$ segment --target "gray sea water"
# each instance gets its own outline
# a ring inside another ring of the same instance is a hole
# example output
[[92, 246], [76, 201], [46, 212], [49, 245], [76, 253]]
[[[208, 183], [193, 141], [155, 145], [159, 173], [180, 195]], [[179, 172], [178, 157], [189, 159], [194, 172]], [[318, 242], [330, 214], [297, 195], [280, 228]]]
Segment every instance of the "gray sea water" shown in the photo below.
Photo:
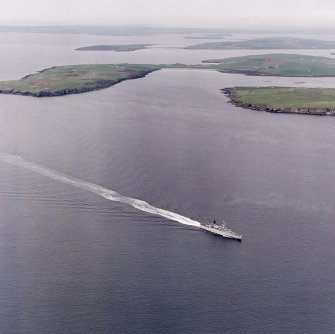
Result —
[[[218, 89], [236, 85], [335, 86], [333, 78], [315, 79], [258, 77], [189, 70], [162, 70], [140, 79], [125, 82], [102, 91], [51, 98], [40, 98], [0, 95], [0, 333], [279, 333], [330, 334], [335, 332], [335, 168], [335, 118], [277, 114], [246, 110], [232, 106]], [[145, 62], [150, 63], [197, 63], [203, 59], [249, 53], [251, 51], [195, 51], [166, 48], [197, 42], [178, 36], [141, 36], [117, 37], [82, 35], [0, 34], [0, 80], [14, 79], [50, 66], [77, 63]], [[223, 239], [200, 231], [195, 223], [184, 225], [183, 218], [163, 217], [142, 202], [114, 201], [120, 195], [149, 203], [153, 207], [199, 222], [224, 219], [230, 228], [243, 235], [243, 243]], [[122, 43], [155, 43], [155, 48], [129, 53], [75, 52], [73, 48], [95, 44], [118, 44]], [[307, 50], [299, 53], [325, 55], [328, 51]]]

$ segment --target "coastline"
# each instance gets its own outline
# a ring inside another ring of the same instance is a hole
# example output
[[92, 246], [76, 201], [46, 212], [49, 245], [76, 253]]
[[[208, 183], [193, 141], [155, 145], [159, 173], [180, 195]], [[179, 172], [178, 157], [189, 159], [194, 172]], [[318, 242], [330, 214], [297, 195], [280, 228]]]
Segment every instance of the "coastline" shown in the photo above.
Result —
[[300, 75], [295, 73], [291, 75], [287, 74], [284, 75], [276, 73], [268, 73], [250, 70], [221, 69], [217, 69], [218, 72], [232, 74], [239, 74], [248, 76], [267, 77], [267, 76], [274, 77], [286, 77], [290, 78], [294, 77], [301, 78], [325, 78], [334, 77], [334, 75], [333, 74], [315, 75], [310, 75], [310, 76], [303, 74]]
[[279, 107], [281, 108], [276, 108], [269, 105], [256, 104], [246, 103], [241, 101], [235, 96], [234, 92], [234, 88], [224, 88], [220, 90], [224, 95], [228, 97], [230, 103], [237, 107], [241, 107], [241, 108], [259, 111], [274, 113], [278, 113], [301, 114], [305, 115], [328, 116], [335, 116], [335, 109], [327, 108], [290, 108], [292, 107], [285, 108]]
[[[80, 87], [66, 88], [58, 90], [50, 91], [43, 90], [35, 92], [23, 91], [12, 89], [0, 89], [0, 94], [6, 94], [26, 96], [37, 97], [53, 97], [66, 95], [73, 94], [77, 94], [89, 92], [103, 89], [108, 88], [122, 82], [126, 80], [130, 80], [142, 78], [153, 72], [159, 69], [153, 69], [151, 70], [143, 70], [129, 77], [111, 80], [104, 80], [96, 81], [93, 86], [88, 85], [86, 86]], [[39, 71], [39, 73], [43, 73], [49, 69], [56, 68], [53, 67]], [[22, 80], [32, 76], [32, 73], [20, 79]]]

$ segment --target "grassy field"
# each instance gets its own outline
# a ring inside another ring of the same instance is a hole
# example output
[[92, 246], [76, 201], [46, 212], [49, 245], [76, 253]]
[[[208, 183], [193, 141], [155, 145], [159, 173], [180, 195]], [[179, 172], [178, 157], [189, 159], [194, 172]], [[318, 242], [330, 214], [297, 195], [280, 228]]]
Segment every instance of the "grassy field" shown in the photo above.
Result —
[[86, 65], [74, 65], [54, 67], [25, 77], [19, 80], [5, 81], [0, 81], [0, 93], [16, 94], [38, 96], [55, 96], [68, 94], [85, 92], [105, 88], [124, 80], [142, 77], [151, 72], [160, 68], [154, 65], [139, 65], [121, 64], [117, 65], [109, 64], [88, 64]]
[[236, 104], [242, 104], [245, 106], [258, 106], [263, 109], [268, 108], [276, 109], [280, 108], [289, 109], [322, 109], [326, 108], [335, 110], [335, 89], [315, 88], [294, 88], [272, 87], [259, 88], [257, 87], [250, 88], [246, 87], [237, 87], [229, 89], [229, 90], [232, 101]]
[[261, 38], [239, 41], [232, 41], [212, 42], [204, 43], [193, 45], [186, 47], [186, 49], [205, 49], [220, 50], [255, 49], [264, 49], [262, 50], [271, 49], [335, 49], [335, 41], [329, 41], [310, 39], [295, 38], [277, 37], [279, 38], [271, 37], [267, 37], [265, 38]]
[[148, 47], [154, 45], [152, 44], [130, 44], [126, 45], [95, 45], [93, 46], [81, 47], [74, 50], [81, 51], [109, 51], [122, 52], [126, 52], [140, 50], [146, 49]]
[[254, 55], [221, 59], [213, 59], [204, 61], [204, 63], [214, 63], [217, 70], [232, 73], [240, 73], [252, 75], [264, 75], [281, 76], [318, 77], [335, 76], [335, 59], [331, 58], [310, 56], [294, 54], [265, 54], [263, 55]]

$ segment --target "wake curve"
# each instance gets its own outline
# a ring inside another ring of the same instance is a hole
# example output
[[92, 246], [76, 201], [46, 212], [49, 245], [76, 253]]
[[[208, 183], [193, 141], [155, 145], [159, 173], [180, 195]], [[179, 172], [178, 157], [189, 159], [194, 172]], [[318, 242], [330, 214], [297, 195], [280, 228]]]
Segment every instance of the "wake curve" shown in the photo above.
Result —
[[74, 186], [94, 193], [108, 200], [127, 204], [141, 211], [166, 218], [170, 220], [178, 222], [185, 225], [200, 227], [200, 223], [194, 220], [170, 211], [155, 207], [142, 200], [124, 196], [110, 189], [73, 177], [66, 175], [45, 167], [28, 161], [16, 155], [1, 153], [0, 156], [0, 160], [7, 163], [29, 170], [53, 180]]

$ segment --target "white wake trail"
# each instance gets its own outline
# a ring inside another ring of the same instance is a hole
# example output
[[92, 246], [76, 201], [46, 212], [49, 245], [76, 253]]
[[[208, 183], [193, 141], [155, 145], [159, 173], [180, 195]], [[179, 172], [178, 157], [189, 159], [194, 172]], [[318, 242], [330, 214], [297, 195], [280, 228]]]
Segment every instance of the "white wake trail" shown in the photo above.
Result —
[[187, 225], [198, 227], [201, 226], [199, 222], [173, 212], [155, 207], [144, 201], [137, 199], [124, 196], [114, 191], [95, 184], [66, 175], [45, 167], [25, 160], [17, 155], [1, 153], [0, 156], [0, 160], [7, 163], [24, 168], [59, 182], [62, 182], [92, 192], [109, 200], [119, 202], [125, 203], [139, 210], [156, 215]]

